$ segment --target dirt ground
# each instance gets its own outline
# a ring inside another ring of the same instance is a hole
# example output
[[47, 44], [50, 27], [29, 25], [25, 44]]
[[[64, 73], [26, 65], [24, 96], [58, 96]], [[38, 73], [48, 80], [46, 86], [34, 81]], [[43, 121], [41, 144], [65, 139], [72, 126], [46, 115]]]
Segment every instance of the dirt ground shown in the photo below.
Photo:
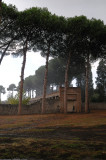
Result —
[[92, 111], [88, 114], [59, 114], [38, 115], [10, 116], [0, 116], [0, 159], [12, 159], [16, 158], [20, 159], [47, 160], [58, 160], [62, 159], [67, 160], [106, 160], [106, 111]]

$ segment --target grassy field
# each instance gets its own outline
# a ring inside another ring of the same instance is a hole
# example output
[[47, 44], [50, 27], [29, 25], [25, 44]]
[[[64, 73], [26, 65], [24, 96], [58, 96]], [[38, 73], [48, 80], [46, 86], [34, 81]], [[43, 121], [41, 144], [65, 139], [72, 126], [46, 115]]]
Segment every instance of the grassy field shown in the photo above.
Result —
[[31, 115], [11, 116], [0, 116], [0, 159], [22, 159], [55, 160], [106, 160], [106, 111], [101, 111], [92, 111], [88, 114], [78, 114], [74, 113], [70, 114], [55, 114], [35, 115]]

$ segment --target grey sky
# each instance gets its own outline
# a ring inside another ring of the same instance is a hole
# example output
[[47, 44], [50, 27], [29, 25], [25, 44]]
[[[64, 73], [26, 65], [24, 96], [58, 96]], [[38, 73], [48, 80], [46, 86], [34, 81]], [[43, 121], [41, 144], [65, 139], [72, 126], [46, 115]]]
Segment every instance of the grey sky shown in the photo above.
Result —
[[[34, 7], [39, 7], [44, 8], [42, 7], [47, 7], [49, 11], [51, 11], [54, 15], [54, 13], [60, 16], [61, 15], [67, 17], [72, 17], [77, 16], [84, 15], [91, 19], [92, 17], [94, 18], [103, 20], [106, 25], [106, 0], [2, 0], [7, 4], [11, 4], [15, 5], [18, 9], [19, 11], [23, 10], [27, 8]], [[0, 85], [2, 85], [7, 88], [11, 83], [15, 83], [17, 85], [20, 80], [21, 67], [22, 61], [22, 57], [20, 58], [13, 58], [9, 56], [4, 58], [2, 63], [0, 67]], [[42, 65], [46, 64], [45, 63], [45, 59], [41, 57], [39, 53], [31, 53], [31, 52], [27, 54], [27, 61], [25, 71], [25, 77], [29, 76], [30, 75], [34, 75], [36, 69]], [[97, 61], [93, 66], [93, 70], [92, 68], [93, 74], [93, 79], [95, 82], [96, 71], [96, 67], [98, 63]], [[6, 95], [2, 97], [2, 99], [6, 99]]]
[[84, 15], [91, 19], [92, 17], [95, 18], [103, 20], [105, 23], [106, 25], [106, 0], [4, 0], [4, 2], [8, 4], [10, 3], [16, 5], [16, 7], [20, 10], [24, 10], [25, 8], [36, 7], [47, 7], [49, 11], [58, 15], [61, 15], [67, 17], [73, 17], [77, 15], [77, 16], [82, 15]]

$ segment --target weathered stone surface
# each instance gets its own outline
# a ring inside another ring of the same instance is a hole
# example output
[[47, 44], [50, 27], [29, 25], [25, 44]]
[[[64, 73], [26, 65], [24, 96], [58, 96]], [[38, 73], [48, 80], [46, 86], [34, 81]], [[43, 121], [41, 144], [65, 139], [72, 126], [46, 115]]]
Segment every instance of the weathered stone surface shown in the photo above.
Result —
[[[58, 90], [60, 91], [49, 95], [47, 95], [46, 100], [46, 104], [45, 109], [46, 107], [46, 113], [60, 113], [58, 112], [62, 113], [64, 110], [63, 111], [64, 97], [63, 99], [64, 95], [64, 88], [62, 87]], [[81, 112], [81, 89], [76, 87], [69, 87], [67, 91], [67, 104], [68, 104], [67, 108], [67, 112]], [[29, 105], [23, 105], [22, 108], [21, 114], [37, 114], [41, 113], [41, 109], [42, 97], [40, 97], [38, 98], [32, 99], [32, 100]], [[18, 111], [18, 105], [1, 104], [0, 105], [0, 115], [16, 115]]]
[[[81, 112], [81, 88], [77, 87], [69, 87], [67, 90], [67, 112]], [[59, 89], [60, 95], [60, 102], [61, 110], [63, 113], [64, 108], [63, 104], [64, 106], [64, 87], [60, 87], [60, 91]]]

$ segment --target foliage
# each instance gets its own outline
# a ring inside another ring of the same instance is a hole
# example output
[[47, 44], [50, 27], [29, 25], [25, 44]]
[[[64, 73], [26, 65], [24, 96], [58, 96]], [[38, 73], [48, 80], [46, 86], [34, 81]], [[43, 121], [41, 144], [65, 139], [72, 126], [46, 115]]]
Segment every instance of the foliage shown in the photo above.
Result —
[[[14, 96], [11, 94], [8, 95], [7, 102], [9, 104], [19, 104], [19, 93], [18, 93]], [[30, 99], [28, 96], [27, 98], [24, 92], [22, 100], [22, 104], [27, 105]]]
[[7, 99], [7, 103], [10, 104], [15, 104], [15, 105], [19, 103], [19, 98], [18, 100], [17, 96], [12, 97], [14, 96], [11, 94], [9, 94]]
[[[81, 94], [82, 102], [85, 102], [85, 70], [83, 67], [83, 71], [81, 74], [81, 72], [78, 74], [76, 74], [76, 85], [77, 87], [81, 87]], [[91, 101], [91, 98], [93, 94], [93, 82], [92, 75], [91, 66], [88, 68], [90, 68], [89, 75], [88, 85], [89, 89], [88, 88], [89, 96], [89, 101]]]
[[18, 12], [15, 6], [10, 5], [8, 6], [4, 3], [2, 3], [2, 17], [0, 27], [0, 55], [1, 53], [0, 63], [1, 65], [2, 60], [5, 55], [9, 55], [13, 50], [14, 52], [15, 47], [13, 46], [15, 46], [15, 42], [17, 35], [16, 30], [17, 32], [17, 27], [16, 23], [18, 15]]
[[91, 101], [94, 102], [99, 102], [100, 101], [99, 98], [100, 95], [98, 93], [94, 93], [91, 98]]
[[6, 94], [5, 93], [5, 89], [1, 84], [0, 86], [0, 93]]
[[0, 102], [1, 100], [1, 94], [5, 94], [6, 93], [5, 89], [1, 84], [0, 86]]
[[17, 88], [15, 84], [10, 84], [8, 88], [7, 87], [7, 91], [12, 91], [12, 97], [13, 95], [13, 91], [16, 91]]
[[99, 63], [98, 67], [97, 68], [97, 76], [96, 80], [97, 88], [97, 92], [99, 95], [99, 101], [106, 101], [106, 59], [102, 59]]
[[[58, 86], [60, 86], [64, 85], [64, 81], [65, 67], [65, 63], [66, 63], [63, 58], [54, 58], [50, 60], [49, 59], [48, 74], [48, 78], [47, 89], [47, 93], [51, 93], [53, 91], [51, 87], [55, 86], [58, 90]], [[40, 67], [36, 70], [35, 75], [30, 76], [25, 78], [24, 85], [24, 91], [26, 92], [30, 92], [32, 90], [36, 90], [36, 96], [41, 96], [42, 94], [43, 82], [44, 76], [45, 66], [42, 66]], [[69, 84], [71, 83], [72, 79], [76, 78], [80, 73], [84, 73], [85, 69], [84, 71], [84, 59], [80, 57], [76, 59], [75, 55], [74, 57], [73, 55], [71, 61], [72, 63], [70, 65], [69, 80]], [[79, 70], [77, 68], [78, 66]]]
[[[23, 64], [21, 72], [21, 77], [20, 96], [22, 99], [23, 85], [24, 75], [24, 71], [26, 60], [26, 55], [27, 51], [32, 51], [30, 50], [36, 51], [40, 50], [42, 55], [46, 57], [49, 52], [49, 56], [62, 58], [65, 63], [61, 64], [61, 67], [56, 70], [56, 66], [58, 66], [59, 61], [52, 66], [52, 65], [48, 68], [54, 72], [53, 74], [49, 71], [52, 77], [48, 76], [48, 88], [51, 84], [60, 85], [64, 82], [63, 78], [64, 70], [66, 67], [66, 62], [68, 59], [71, 51], [70, 61], [72, 59], [70, 67], [69, 84], [73, 78], [77, 77], [76, 70], [78, 70], [79, 74], [83, 74], [86, 66], [87, 56], [90, 63], [96, 59], [100, 57], [105, 57], [106, 53], [106, 27], [102, 21], [94, 19], [89, 20], [84, 16], [69, 18], [60, 17], [56, 15], [52, 15], [47, 8], [43, 8], [43, 9], [35, 7], [25, 10], [21, 12], [18, 12], [15, 6], [8, 6], [2, 2], [2, 18], [0, 28], [0, 53], [1, 55], [0, 64], [5, 54], [12, 54], [16, 56], [23, 56]], [[39, 77], [37, 73], [34, 77], [29, 78], [27, 81], [27, 86], [24, 85], [25, 91], [29, 91], [29, 87], [32, 91], [34, 86], [35, 91], [40, 90], [42, 94], [43, 74]], [[76, 67], [72, 67], [74, 61], [72, 55], [77, 60], [75, 61]], [[57, 71], [62, 70], [60, 78]], [[81, 57], [84, 60], [82, 65]], [[44, 67], [40, 70], [44, 71]], [[82, 68], [85, 67], [82, 72]], [[91, 89], [92, 87], [92, 81], [91, 83]], [[53, 78], [54, 73], [56, 74]], [[54, 71], [52, 70], [54, 66]]]

